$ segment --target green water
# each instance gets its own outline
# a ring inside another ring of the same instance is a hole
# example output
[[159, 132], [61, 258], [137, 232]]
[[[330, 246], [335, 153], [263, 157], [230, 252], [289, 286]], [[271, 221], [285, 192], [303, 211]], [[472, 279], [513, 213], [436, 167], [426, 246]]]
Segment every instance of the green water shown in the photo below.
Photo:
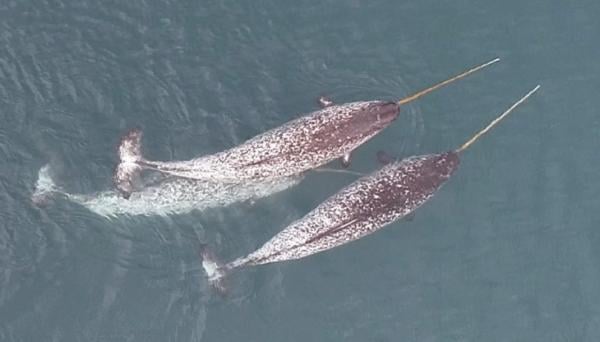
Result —
[[[598, 194], [600, 116], [595, 105], [600, 87], [598, 1], [292, 1], [0, 1], [0, 10], [0, 341], [599, 341], [600, 335], [600, 201]], [[328, 95], [337, 102], [374, 99], [397, 99], [496, 56], [503, 61], [477, 74], [403, 107], [398, 121], [354, 154], [352, 169], [366, 173], [377, 168], [375, 153], [382, 149], [398, 157], [453, 149], [538, 83], [542, 89], [498, 127], [464, 154], [459, 170], [450, 182], [410, 220], [396, 223], [365, 239], [303, 260], [241, 271], [230, 278], [231, 293], [222, 299], [209, 290], [198, 253], [201, 243], [209, 244], [226, 260], [249, 252], [355, 178], [318, 172], [293, 188], [258, 201], [165, 217], [132, 217], [109, 220], [60, 197], [40, 209], [29, 200], [40, 167], [50, 162], [58, 183], [70, 192], [88, 193], [111, 188], [111, 173], [116, 161], [115, 146], [121, 134], [133, 126], [143, 127], [145, 154], [156, 159], [184, 159], [221, 150], [314, 109], [318, 95]]]

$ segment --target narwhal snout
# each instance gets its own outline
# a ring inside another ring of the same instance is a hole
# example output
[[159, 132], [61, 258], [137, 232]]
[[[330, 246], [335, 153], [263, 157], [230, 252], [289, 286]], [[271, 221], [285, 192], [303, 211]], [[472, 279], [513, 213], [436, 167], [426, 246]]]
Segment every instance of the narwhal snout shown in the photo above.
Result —
[[373, 118], [375, 118], [377, 123], [380, 124], [386, 125], [392, 122], [398, 118], [400, 110], [400, 106], [394, 102], [382, 102], [377, 104], [371, 108], [371, 114]]

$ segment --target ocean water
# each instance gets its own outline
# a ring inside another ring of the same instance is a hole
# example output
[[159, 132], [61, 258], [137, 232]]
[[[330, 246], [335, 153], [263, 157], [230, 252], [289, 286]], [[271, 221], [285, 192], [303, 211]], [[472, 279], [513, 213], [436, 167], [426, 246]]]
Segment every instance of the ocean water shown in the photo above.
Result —
[[[598, 1], [360, 1], [119, 1], [1, 0], [0, 15], [0, 341], [600, 341], [600, 181], [600, 116], [595, 104], [600, 86]], [[398, 157], [454, 149], [537, 83], [540, 91], [486, 137], [464, 153], [459, 171], [411, 220], [399, 221], [364, 239], [302, 260], [243, 270], [230, 277], [230, 293], [223, 299], [210, 290], [201, 267], [200, 246], [208, 243], [224, 261], [248, 253], [355, 178], [349, 175], [314, 173], [291, 188], [260, 199], [172, 215], [105, 218], [59, 195], [38, 207], [30, 200], [41, 167], [49, 163], [56, 183], [68, 192], [90, 194], [111, 188], [111, 174], [116, 162], [115, 145], [127, 128], [142, 127], [145, 153], [155, 159], [184, 159], [221, 150], [317, 108], [315, 99], [325, 94], [337, 102], [401, 98], [474, 65], [500, 56], [502, 62], [403, 107], [399, 120], [354, 154], [352, 169], [365, 173], [379, 168], [374, 156], [379, 149]]]

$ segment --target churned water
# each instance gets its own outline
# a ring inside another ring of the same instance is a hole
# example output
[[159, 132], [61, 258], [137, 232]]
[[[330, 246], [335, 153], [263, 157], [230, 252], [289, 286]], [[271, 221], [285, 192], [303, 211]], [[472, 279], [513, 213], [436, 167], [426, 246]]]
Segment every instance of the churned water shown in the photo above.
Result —
[[[600, 117], [596, 103], [600, 86], [600, 4], [595, 1], [358, 1], [30, 1], [1, 0], [0, 15], [0, 341], [600, 341], [600, 154]], [[144, 153], [155, 159], [184, 159], [221, 150], [314, 109], [318, 95], [328, 95], [337, 102], [399, 98], [497, 56], [502, 62], [403, 107], [398, 121], [355, 153], [352, 169], [366, 173], [378, 167], [374, 156], [379, 149], [399, 157], [454, 149], [537, 83], [542, 89], [498, 127], [464, 154], [459, 171], [433, 199], [417, 211], [414, 219], [396, 223], [367, 238], [302, 260], [243, 270], [231, 276], [229, 296], [221, 298], [210, 290], [201, 268], [200, 247], [207, 243], [225, 260], [246, 254], [355, 178], [351, 175], [316, 173], [267, 197], [219, 202], [222, 191], [209, 191], [176, 215], [106, 217], [63, 195], [49, 198], [38, 206], [30, 200], [41, 168], [47, 164], [54, 183], [44, 182], [71, 194], [95, 195], [111, 188], [111, 174], [116, 162], [115, 146], [121, 134], [135, 125], [144, 129]]]

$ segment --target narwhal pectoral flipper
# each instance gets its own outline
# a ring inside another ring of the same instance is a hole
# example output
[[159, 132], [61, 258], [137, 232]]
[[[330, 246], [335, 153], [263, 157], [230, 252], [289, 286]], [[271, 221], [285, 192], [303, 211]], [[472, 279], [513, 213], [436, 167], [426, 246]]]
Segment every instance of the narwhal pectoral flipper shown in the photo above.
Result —
[[386, 165], [391, 163], [395, 161], [398, 158], [395, 158], [383, 150], [379, 150], [376, 154], [376, 158], [379, 163], [383, 165]]
[[325, 96], [320, 96], [318, 99], [318, 103], [321, 108], [325, 108], [330, 106], [334, 103], [329, 97]]
[[118, 148], [119, 163], [115, 169], [113, 176], [113, 181], [116, 187], [125, 198], [129, 198], [134, 189], [135, 180], [139, 177], [143, 167], [140, 164], [143, 160], [141, 152], [141, 147], [142, 131], [138, 128], [134, 128], [127, 132], [121, 139]]
[[347, 168], [350, 166], [351, 162], [351, 152], [349, 152], [342, 156], [342, 158], [340, 158], [340, 162], [342, 166], [342, 167]]

